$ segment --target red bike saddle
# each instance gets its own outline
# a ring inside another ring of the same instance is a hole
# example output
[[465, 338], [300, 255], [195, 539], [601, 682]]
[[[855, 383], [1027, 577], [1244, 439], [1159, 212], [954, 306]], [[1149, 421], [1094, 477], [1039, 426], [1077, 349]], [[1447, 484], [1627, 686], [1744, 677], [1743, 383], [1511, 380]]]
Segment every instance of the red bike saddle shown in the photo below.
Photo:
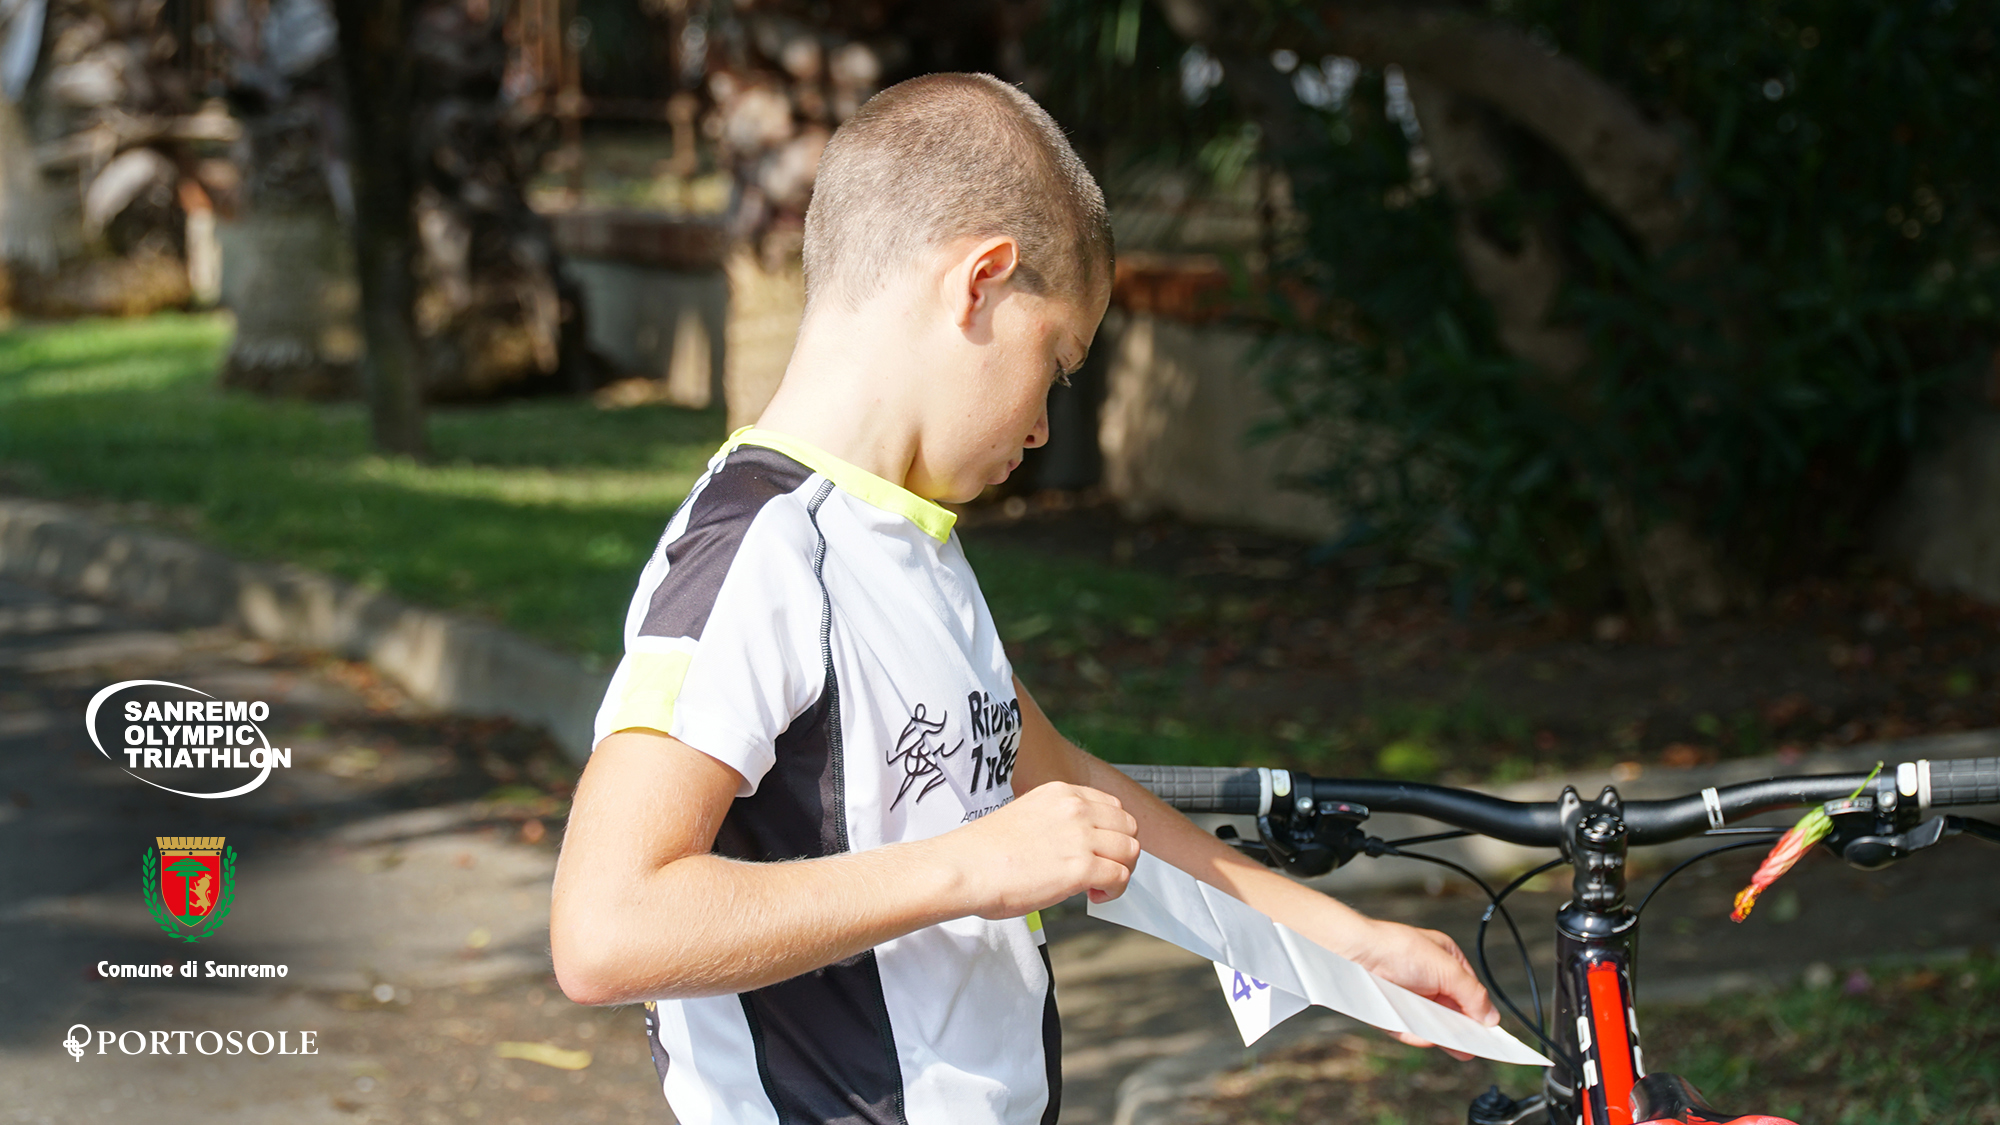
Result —
[[1631, 1095], [1632, 1118], [1636, 1125], [1798, 1125], [1788, 1120], [1762, 1114], [1734, 1115], [1714, 1110], [1688, 1081], [1675, 1074], [1657, 1073], [1646, 1076], [1634, 1085]]

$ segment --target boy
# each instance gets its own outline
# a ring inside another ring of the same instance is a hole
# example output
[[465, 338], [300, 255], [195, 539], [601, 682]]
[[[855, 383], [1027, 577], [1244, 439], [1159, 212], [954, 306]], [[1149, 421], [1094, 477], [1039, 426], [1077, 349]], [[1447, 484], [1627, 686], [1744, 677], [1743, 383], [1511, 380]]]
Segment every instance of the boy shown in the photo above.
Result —
[[1037, 910], [1084, 891], [1099, 902], [1119, 895], [1142, 847], [1391, 979], [1491, 1023], [1498, 1020], [1454, 944], [1443, 935], [1373, 920], [1239, 856], [1057, 733], [1012, 672], [942, 501], [969, 501], [1045, 440], [1048, 389], [1081, 364], [1109, 301], [1112, 242], [1101, 193], [1055, 124], [1027, 95], [987, 75], [932, 74], [883, 90], [842, 126], [825, 150], [805, 228], [807, 310], [785, 378], [757, 426], [733, 436], [669, 524], [627, 613], [627, 649], [597, 719], [598, 744], [578, 787], [554, 887], [551, 942], [557, 977], [571, 1000], [594, 1005], [649, 1000], [648, 1027], [667, 1098], [682, 1123], [1053, 1123], [1060, 1087], [1058, 1028]]

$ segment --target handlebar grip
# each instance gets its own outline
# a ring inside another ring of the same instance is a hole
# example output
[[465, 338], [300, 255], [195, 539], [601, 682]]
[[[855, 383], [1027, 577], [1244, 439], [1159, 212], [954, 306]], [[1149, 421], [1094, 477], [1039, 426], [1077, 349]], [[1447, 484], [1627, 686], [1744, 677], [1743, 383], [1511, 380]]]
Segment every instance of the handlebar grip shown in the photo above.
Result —
[[1270, 790], [1269, 776], [1259, 769], [1173, 766], [1120, 765], [1114, 766], [1172, 807], [1180, 811], [1246, 815], [1258, 815], [1267, 810]]
[[1929, 762], [1930, 803], [1933, 807], [2000, 804], [2000, 757], [1953, 760], [1933, 760]]

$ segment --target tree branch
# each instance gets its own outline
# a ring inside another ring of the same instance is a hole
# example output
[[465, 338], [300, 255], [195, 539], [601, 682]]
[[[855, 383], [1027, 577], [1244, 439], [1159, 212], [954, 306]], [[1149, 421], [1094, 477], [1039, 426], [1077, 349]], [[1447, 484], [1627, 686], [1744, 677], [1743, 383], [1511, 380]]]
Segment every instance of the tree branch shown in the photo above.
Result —
[[1515, 246], [1481, 228], [1481, 207], [1505, 190], [1512, 178], [1478, 103], [1420, 74], [1409, 76], [1409, 90], [1435, 170], [1456, 207], [1455, 236], [1466, 276], [1494, 310], [1500, 340], [1509, 352], [1559, 381], [1565, 381], [1588, 361], [1588, 343], [1580, 329], [1548, 325], [1546, 317], [1563, 279], [1563, 264], [1551, 238], [1539, 223], [1523, 227]]
[[1668, 129], [1648, 119], [1626, 95], [1587, 68], [1504, 23], [1439, 8], [1410, 8], [1361, 2], [1333, 3], [1277, 17], [1229, 0], [1157, 0], [1175, 32], [1218, 52], [1265, 52], [1284, 47], [1308, 56], [1339, 54], [1371, 66], [1395, 65], [1489, 104], [1543, 140], [1569, 164], [1586, 187], [1654, 254], [1684, 238], [1690, 209], [1679, 184], [1688, 163], [1684, 146]]

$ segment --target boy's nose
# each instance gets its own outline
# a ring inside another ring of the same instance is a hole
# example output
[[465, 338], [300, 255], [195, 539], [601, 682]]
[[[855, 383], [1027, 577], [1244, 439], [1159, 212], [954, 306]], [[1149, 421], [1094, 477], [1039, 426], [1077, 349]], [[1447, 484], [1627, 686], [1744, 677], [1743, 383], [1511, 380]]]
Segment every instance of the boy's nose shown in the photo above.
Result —
[[1034, 427], [1027, 437], [1024, 443], [1024, 448], [1032, 448], [1045, 445], [1048, 439], [1048, 415], [1046, 407], [1044, 407]]

